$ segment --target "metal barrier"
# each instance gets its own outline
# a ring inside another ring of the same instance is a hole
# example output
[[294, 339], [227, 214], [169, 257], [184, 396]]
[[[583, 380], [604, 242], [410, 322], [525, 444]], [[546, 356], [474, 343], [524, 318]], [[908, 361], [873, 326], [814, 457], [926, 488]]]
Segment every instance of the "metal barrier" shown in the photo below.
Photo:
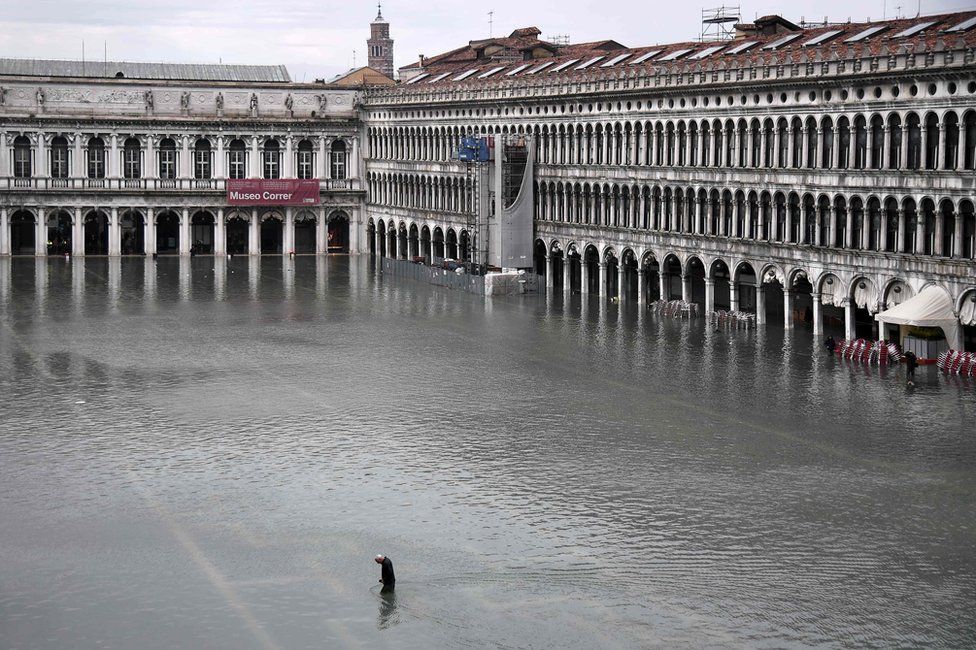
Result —
[[404, 260], [398, 260], [383, 258], [381, 267], [383, 272], [399, 277], [425, 282], [438, 286], [442, 286], [484, 296], [485, 292], [485, 277], [466, 274], [460, 274], [440, 268], [417, 264]]

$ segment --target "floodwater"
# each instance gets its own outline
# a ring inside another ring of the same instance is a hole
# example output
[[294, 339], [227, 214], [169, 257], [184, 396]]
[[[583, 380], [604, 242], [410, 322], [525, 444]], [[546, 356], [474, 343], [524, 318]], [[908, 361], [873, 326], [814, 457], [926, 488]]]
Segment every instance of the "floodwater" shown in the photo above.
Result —
[[[365, 258], [193, 260], [0, 260], [0, 648], [646, 647], [973, 646], [976, 637], [976, 387], [922, 368], [916, 388], [907, 389], [902, 368], [884, 372], [828, 358], [803, 330], [716, 331], [701, 321], [672, 320], [591, 299], [536, 296], [484, 299], [377, 274]], [[379, 595], [377, 552], [391, 556], [399, 578], [394, 596]]]

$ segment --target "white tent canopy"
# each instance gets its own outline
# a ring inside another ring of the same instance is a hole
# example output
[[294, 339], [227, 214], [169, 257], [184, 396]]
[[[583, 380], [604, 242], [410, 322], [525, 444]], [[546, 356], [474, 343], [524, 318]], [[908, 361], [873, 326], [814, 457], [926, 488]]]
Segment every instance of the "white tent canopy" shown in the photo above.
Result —
[[931, 286], [924, 289], [917, 295], [883, 312], [876, 314], [875, 319], [880, 323], [941, 328], [944, 332], [950, 348], [957, 350], [962, 350], [960, 324], [953, 310], [952, 301], [945, 291], [935, 286]]

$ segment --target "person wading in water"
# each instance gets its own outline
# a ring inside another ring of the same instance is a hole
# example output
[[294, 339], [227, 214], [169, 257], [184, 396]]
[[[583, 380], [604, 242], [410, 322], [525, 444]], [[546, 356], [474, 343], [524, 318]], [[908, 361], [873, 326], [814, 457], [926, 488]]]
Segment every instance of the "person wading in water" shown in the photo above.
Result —
[[375, 562], [381, 565], [381, 576], [380, 581], [383, 585], [382, 591], [384, 592], [393, 590], [395, 586], [395, 575], [392, 561], [387, 557], [383, 555], [377, 555], [374, 559]]

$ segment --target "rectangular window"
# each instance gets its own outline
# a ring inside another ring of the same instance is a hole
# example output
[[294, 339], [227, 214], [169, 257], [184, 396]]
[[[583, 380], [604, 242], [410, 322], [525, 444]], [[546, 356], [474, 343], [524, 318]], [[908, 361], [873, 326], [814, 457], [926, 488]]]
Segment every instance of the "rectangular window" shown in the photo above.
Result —
[[346, 152], [331, 152], [331, 177], [334, 179], [346, 179]]
[[313, 179], [313, 153], [310, 151], [298, 151], [298, 178], [303, 179]]
[[31, 148], [28, 146], [17, 146], [14, 151], [14, 176], [21, 178], [29, 178], [31, 175]]
[[[124, 168], [123, 172], [126, 179], [137, 179], [141, 177], [141, 150], [136, 148], [128, 148], [124, 150]], [[104, 164], [102, 167], [102, 174], [99, 178], [104, 177]], [[104, 156], [104, 150], [102, 150], [102, 156]]]
[[67, 148], [57, 147], [51, 150], [51, 174], [52, 178], [68, 178], [68, 152]]
[[194, 151], [194, 177], [197, 179], [208, 179], [212, 178], [211, 163], [211, 151]]
[[176, 179], [176, 150], [161, 150], [159, 153], [159, 175], [161, 179]]
[[231, 151], [229, 154], [229, 170], [231, 179], [244, 179], [246, 176], [246, 151]]
[[90, 148], [88, 151], [88, 168], [87, 172], [88, 178], [99, 179], [105, 177], [105, 150], [102, 148]]
[[276, 151], [264, 151], [263, 154], [264, 179], [276, 179], [280, 178], [280, 168], [279, 153]]

